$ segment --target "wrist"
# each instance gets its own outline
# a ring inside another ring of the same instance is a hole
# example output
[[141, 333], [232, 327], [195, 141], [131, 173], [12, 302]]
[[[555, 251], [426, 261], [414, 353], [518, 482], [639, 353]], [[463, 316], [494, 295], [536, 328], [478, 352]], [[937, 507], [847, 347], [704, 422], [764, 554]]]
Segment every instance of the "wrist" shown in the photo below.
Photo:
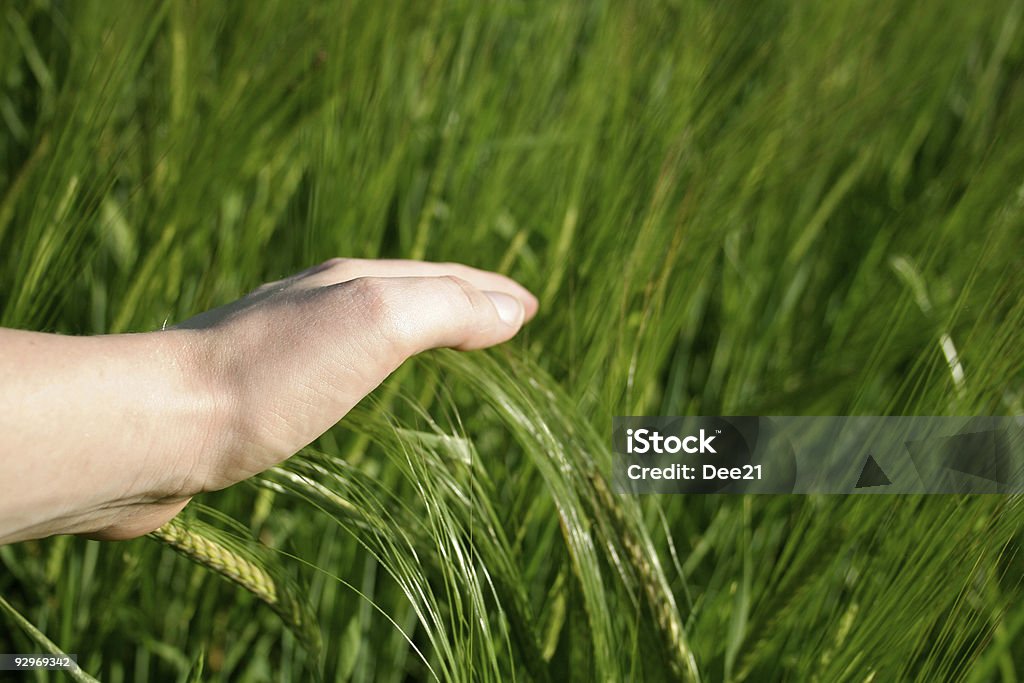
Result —
[[127, 537], [147, 532], [173, 516], [193, 494], [208, 488], [207, 473], [224, 459], [230, 437], [230, 394], [206, 361], [206, 341], [198, 331], [176, 330], [152, 333], [79, 337], [17, 331], [1, 330], [4, 353], [0, 359], [0, 443], [4, 476], [0, 481], [0, 543], [61, 533], [98, 533], [107, 537]]
[[162, 449], [163, 454], [148, 463], [158, 484], [150, 494], [170, 499], [182, 499], [216, 488], [214, 484], [224, 461], [234, 449], [236, 422], [233, 418], [236, 402], [231, 382], [225, 375], [223, 363], [218, 362], [212, 332], [204, 330], [171, 329], [153, 333], [154, 351], [167, 371], [166, 380], [172, 407], [167, 416], [172, 422], [167, 433], [168, 438]]

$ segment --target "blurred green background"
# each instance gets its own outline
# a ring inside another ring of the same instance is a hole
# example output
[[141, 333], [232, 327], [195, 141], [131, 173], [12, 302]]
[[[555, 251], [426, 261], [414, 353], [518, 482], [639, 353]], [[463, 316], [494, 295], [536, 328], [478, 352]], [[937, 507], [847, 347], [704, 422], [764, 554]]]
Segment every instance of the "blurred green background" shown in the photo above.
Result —
[[[510, 274], [539, 294], [542, 311], [518, 339], [493, 352], [424, 354], [407, 365], [342, 423], [282, 469], [192, 504], [170, 537], [106, 544], [65, 537], [1, 547], [0, 652], [40, 651], [39, 634], [18, 625], [15, 610], [100, 680], [338, 681], [466, 680], [1018, 681], [1024, 674], [1021, 540], [1024, 512], [1017, 498], [993, 497], [615, 497], [604, 484], [614, 414], [1024, 415], [1024, 2], [947, 0], [478, 2], [159, 2], [7, 0], [0, 2], [0, 325], [77, 334], [151, 330], [235, 298], [258, 285], [332, 256], [399, 257], [460, 261]], [[949, 336], [964, 374], [957, 380], [939, 341]]]

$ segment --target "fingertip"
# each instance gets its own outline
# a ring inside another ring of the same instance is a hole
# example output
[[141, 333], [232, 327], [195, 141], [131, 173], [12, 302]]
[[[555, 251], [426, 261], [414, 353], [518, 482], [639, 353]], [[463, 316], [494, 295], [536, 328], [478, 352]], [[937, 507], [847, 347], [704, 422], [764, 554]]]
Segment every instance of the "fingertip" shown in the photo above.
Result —
[[534, 318], [539, 308], [539, 301], [536, 296], [527, 290], [523, 290], [527, 292], [523, 302], [525, 318], [524, 317], [525, 322], [528, 322]]
[[518, 298], [522, 305], [524, 310], [524, 322], [527, 322], [535, 316], [539, 307], [539, 302], [536, 296], [529, 290], [517, 281], [505, 276], [501, 276], [508, 282], [509, 286], [506, 292], [513, 295]]
[[526, 308], [524, 302], [514, 296], [502, 292], [492, 291], [485, 291], [484, 293], [491, 302], [495, 309], [501, 322], [506, 325], [517, 329], [522, 325], [526, 316]]
[[483, 291], [500, 291], [508, 295], [513, 296], [519, 300], [523, 308], [524, 314], [522, 322], [527, 322], [535, 316], [539, 307], [539, 301], [533, 293], [516, 280], [504, 274], [476, 269], [472, 267], [459, 264], [444, 264], [450, 267], [464, 271], [470, 281]]
[[[518, 299], [523, 308], [524, 315], [523, 322], [529, 322], [537, 313], [539, 306], [539, 300], [531, 291], [517, 281], [507, 276], [498, 274], [496, 275], [501, 281], [502, 287], [501, 291]], [[485, 288], [489, 291], [495, 291], [488, 288]]]

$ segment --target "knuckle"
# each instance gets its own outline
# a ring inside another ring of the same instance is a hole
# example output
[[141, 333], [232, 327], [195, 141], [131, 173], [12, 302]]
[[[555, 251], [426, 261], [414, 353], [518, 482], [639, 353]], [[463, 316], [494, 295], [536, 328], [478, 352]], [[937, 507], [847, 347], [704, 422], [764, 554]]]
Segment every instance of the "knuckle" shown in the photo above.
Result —
[[375, 322], [385, 319], [390, 316], [393, 305], [383, 278], [369, 277], [361, 277], [346, 282], [341, 285], [350, 295], [362, 313]]
[[453, 305], [461, 305], [474, 314], [479, 313], [479, 308], [480, 303], [476, 294], [476, 289], [467, 281], [454, 275], [441, 276], [441, 280], [447, 289], [447, 295]]
[[368, 333], [385, 347], [402, 351], [409, 335], [398, 314], [399, 304], [395, 290], [389, 285], [387, 278], [373, 277], [359, 277], [335, 286], [347, 293], [346, 304], [354, 319], [358, 321]]
[[457, 276], [448, 275], [443, 277], [445, 284], [449, 291], [447, 295], [450, 308], [455, 314], [449, 319], [448, 326], [449, 334], [454, 338], [460, 339], [481, 332], [491, 326], [494, 310], [477, 288], [467, 281]]

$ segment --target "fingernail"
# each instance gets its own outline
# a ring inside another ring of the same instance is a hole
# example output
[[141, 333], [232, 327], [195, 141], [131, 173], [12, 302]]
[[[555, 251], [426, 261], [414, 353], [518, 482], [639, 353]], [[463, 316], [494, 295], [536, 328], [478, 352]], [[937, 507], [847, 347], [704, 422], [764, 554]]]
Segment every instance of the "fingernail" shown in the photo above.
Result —
[[495, 308], [501, 320], [506, 324], [514, 326], [518, 325], [523, 315], [523, 307], [520, 301], [516, 298], [505, 293], [490, 291], [483, 292], [488, 296]]

